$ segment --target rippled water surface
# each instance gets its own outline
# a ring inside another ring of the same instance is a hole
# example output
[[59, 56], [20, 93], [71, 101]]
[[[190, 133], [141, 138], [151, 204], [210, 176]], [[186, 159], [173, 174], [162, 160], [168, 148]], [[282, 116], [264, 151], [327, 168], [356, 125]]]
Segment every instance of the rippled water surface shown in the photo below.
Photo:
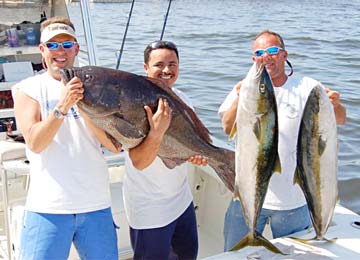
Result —
[[[222, 131], [220, 121], [217, 115], [217, 109], [227, 94], [236, 83], [246, 75], [251, 63], [251, 48], [254, 35], [265, 29], [276, 31], [282, 35], [296, 74], [309, 76], [320, 81], [330, 88], [340, 91], [342, 103], [347, 107], [347, 125], [338, 127], [340, 140], [339, 169], [340, 190], [342, 203], [360, 213], [360, 176], [359, 172], [360, 122], [359, 86], [360, 82], [360, 0], [346, 1], [327, 0], [309, 1], [272, 0], [264, 1], [256, 0], [250, 1], [238, 0], [177, 0], [172, 2], [165, 33], [164, 39], [174, 41], [178, 46], [180, 54], [180, 76], [176, 85], [190, 96], [195, 106], [197, 114], [216, 138], [228, 141]], [[120, 69], [143, 75], [143, 50], [148, 43], [160, 37], [168, 2], [164, 0], [137, 0], [135, 4], [121, 62]], [[115, 54], [120, 48], [131, 3], [121, 3], [91, 4], [91, 10], [96, 38], [98, 65], [115, 68], [117, 60]], [[81, 27], [79, 4], [73, 3], [70, 7], [70, 15], [77, 28]]]

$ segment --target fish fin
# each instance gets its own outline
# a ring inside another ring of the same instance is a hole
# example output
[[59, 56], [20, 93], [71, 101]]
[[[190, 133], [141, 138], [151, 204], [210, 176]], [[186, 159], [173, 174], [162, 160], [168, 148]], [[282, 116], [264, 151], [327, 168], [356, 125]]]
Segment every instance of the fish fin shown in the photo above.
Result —
[[209, 166], [213, 168], [219, 177], [225, 185], [232, 193], [234, 192], [235, 178], [236, 173], [235, 172], [235, 152], [224, 148], [216, 147], [216, 149], [213, 153], [208, 155], [207, 157]]
[[105, 132], [105, 134], [107, 137], [112, 143], [116, 148], [118, 148], [122, 146], [123, 145], [119, 142], [111, 135], [107, 132]]
[[253, 246], [263, 246], [269, 250], [274, 253], [283, 254], [281, 255], [285, 255], [287, 254], [283, 252], [279, 249], [273, 244], [259, 233], [256, 231], [255, 230], [254, 242]]
[[300, 183], [301, 184], [299, 171], [300, 171], [298, 167], [296, 167], [294, 175], [293, 183], [294, 185], [297, 184], [301, 187]]
[[115, 122], [112, 125], [121, 133], [126, 137], [130, 137], [134, 139], [144, 138], [146, 136], [138, 127], [124, 119], [120, 114], [121, 113], [116, 113], [111, 115], [115, 119], [111, 121]]
[[237, 126], [236, 122], [234, 122], [233, 126], [229, 135], [229, 141], [231, 141], [235, 138], [237, 131]]
[[274, 253], [282, 254], [283, 255], [287, 255], [279, 249], [268, 240], [256, 231], [255, 230], [255, 234], [252, 237], [252, 234], [250, 232], [239, 242], [229, 251], [233, 251], [238, 250], [247, 246], [263, 246], [269, 250]]
[[174, 158], [167, 158], [159, 156], [163, 162], [166, 166], [167, 168], [172, 169], [179, 165], [180, 165], [186, 161], [186, 160]]
[[233, 200], [235, 201], [236, 200], [240, 200], [240, 196], [239, 191], [237, 186], [235, 185], [233, 196]]
[[305, 238], [301, 238], [290, 236], [291, 237], [286, 237], [286, 239], [291, 239], [296, 241], [307, 245], [311, 243], [311, 241], [315, 241], [313, 240], [317, 238], [316, 237], [304, 239]]
[[328, 239], [324, 237], [323, 240], [325, 240], [327, 242], [331, 243], [335, 243], [336, 242], [338, 238], [337, 237], [331, 238], [333, 239]]
[[280, 159], [278, 154], [277, 154], [274, 166], [273, 172], [275, 172], [279, 174], [281, 174], [282, 171]]
[[260, 140], [261, 136], [261, 123], [259, 118], [257, 116], [256, 121], [256, 122], [253, 127], [253, 131], [257, 139]]
[[299, 242], [306, 244], [311, 244], [315, 242], [323, 241], [327, 242], [332, 243], [336, 242], [338, 238], [337, 237], [330, 239], [324, 238], [326, 237], [318, 238], [316, 235], [315, 237], [306, 239], [294, 237], [291, 237], [293, 236], [287, 238], [292, 239]]
[[320, 136], [318, 146], [318, 154], [321, 156], [323, 153], [326, 147], [326, 141], [322, 139], [322, 136]]
[[248, 233], [245, 237], [240, 240], [242, 241], [240, 241], [231, 248], [230, 251], [236, 251], [241, 249], [245, 247], [250, 245], [250, 239], [251, 241], [250, 235], [252, 234]]

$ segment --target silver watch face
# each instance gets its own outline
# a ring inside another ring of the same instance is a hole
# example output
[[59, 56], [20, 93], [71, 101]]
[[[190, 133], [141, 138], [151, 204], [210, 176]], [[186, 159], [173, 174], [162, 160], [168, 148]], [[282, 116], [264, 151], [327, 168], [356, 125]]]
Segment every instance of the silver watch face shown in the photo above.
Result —
[[59, 110], [55, 108], [54, 111], [54, 116], [59, 119], [63, 118], [63, 116], [60, 110]]

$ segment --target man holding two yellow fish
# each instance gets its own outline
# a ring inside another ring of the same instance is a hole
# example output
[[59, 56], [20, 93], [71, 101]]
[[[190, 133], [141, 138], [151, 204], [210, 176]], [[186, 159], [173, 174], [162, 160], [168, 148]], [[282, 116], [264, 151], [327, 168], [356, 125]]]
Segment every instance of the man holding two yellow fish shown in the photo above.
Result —
[[[276, 98], [277, 107], [279, 136], [278, 143], [278, 151], [281, 164], [281, 174], [275, 174], [271, 177], [263, 206], [258, 217], [256, 230], [261, 234], [264, 229], [266, 222], [270, 219], [271, 227], [274, 238], [284, 236], [306, 229], [310, 224], [310, 217], [308, 207], [302, 191], [298, 185], [294, 185], [294, 174], [297, 162], [297, 142], [300, 123], [305, 104], [310, 91], [314, 86], [321, 83], [307, 77], [291, 76], [293, 72], [291, 64], [287, 61], [288, 55], [282, 37], [277, 33], [270, 31], [263, 31], [256, 36], [253, 46], [253, 61], [259, 66], [264, 66], [271, 78]], [[249, 232], [239, 201], [231, 201], [225, 217], [224, 229], [225, 251], [230, 250]], [[219, 109], [219, 113], [225, 133], [229, 134], [235, 122], [238, 107], [241, 82], [239, 82], [228, 95]], [[333, 106], [337, 124], [344, 124], [346, 120], [346, 110], [340, 102], [338, 92], [326, 89], [327, 94]], [[291, 71], [288, 76], [285, 71], [285, 62], [290, 66]]]

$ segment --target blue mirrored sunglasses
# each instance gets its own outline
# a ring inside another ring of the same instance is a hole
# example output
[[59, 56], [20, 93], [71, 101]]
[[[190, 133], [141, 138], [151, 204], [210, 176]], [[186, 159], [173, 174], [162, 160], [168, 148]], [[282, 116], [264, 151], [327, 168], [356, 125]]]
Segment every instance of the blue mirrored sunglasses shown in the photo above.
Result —
[[270, 55], [274, 55], [278, 54], [280, 50], [283, 50], [283, 48], [276, 46], [272, 46], [265, 49], [258, 49], [254, 51], [254, 55], [257, 57], [261, 57], [266, 52]]
[[43, 44], [50, 50], [57, 50], [61, 44], [62, 48], [67, 50], [73, 48], [75, 46], [76, 42], [74, 41], [66, 41], [62, 42], [47, 42]]

